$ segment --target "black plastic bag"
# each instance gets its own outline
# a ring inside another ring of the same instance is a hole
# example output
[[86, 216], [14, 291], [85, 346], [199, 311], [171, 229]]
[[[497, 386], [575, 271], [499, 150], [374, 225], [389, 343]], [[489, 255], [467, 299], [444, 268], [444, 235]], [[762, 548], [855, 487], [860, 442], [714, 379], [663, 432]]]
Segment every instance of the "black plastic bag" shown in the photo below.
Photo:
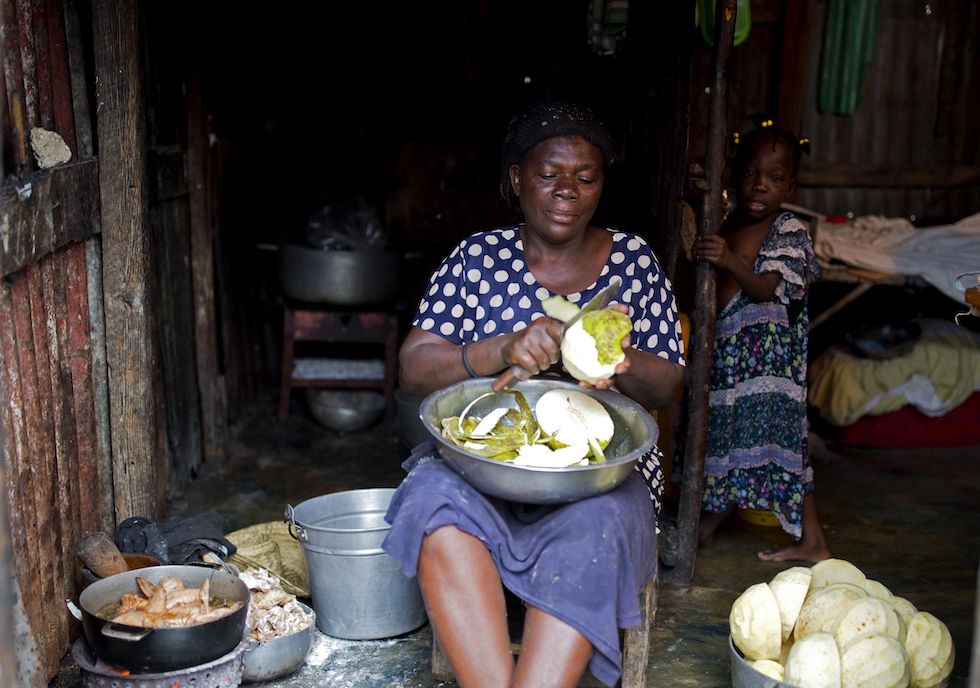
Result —
[[311, 214], [307, 223], [307, 240], [310, 247], [328, 250], [370, 251], [384, 251], [387, 247], [387, 240], [377, 211], [361, 195], [354, 198], [328, 205]]

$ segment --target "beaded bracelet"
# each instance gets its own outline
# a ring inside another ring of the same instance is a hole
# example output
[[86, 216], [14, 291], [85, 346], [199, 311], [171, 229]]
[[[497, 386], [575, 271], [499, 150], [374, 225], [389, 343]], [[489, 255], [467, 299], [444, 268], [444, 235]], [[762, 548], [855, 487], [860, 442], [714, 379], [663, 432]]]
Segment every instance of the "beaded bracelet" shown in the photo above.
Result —
[[473, 378], [479, 377], [472, 369], [468, 360], [467, 353], [467, 347], [474, 342], [467, 342], [462, 345], [461, 354], [462, 352], [462, 360], [464, 367], [472, 379]]

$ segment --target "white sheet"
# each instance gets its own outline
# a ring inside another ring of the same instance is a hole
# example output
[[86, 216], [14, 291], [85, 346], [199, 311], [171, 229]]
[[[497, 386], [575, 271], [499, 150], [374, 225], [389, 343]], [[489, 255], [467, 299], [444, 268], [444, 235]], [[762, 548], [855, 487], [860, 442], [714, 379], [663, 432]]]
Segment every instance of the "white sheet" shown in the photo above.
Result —
[[876, 216], [863, 216], [845, 224], [830, 223], [823, 219], [818, 220], [815, 245], [817, 255], [826, 260], [836, 259], [848, 265], [887, 273], [919, 276], [959, 303], [964, 303], [963, 291], [954, 284], [956, 277], [964, 273], [980, 271], [980, 212], [951, 225], [917, 229], [907, 219]]

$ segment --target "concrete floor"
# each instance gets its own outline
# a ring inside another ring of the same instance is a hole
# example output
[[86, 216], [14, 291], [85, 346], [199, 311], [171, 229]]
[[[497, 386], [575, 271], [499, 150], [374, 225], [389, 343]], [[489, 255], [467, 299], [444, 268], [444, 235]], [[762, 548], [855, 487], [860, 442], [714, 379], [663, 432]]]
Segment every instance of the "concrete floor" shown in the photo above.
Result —
[[[980, 543], [980, 447], [919, 450], [858, 450], [829, 445], [814, 455], [819, 513], [834, 555], [857, 564], [865, 573], [947, 623], [958, 654], [949, 686], [966, 687], [972, 646]], [[363, 433], [341, 435], [317, 426], [297, 393], [287, 422], [275, 419], [275, 399], [270, 393], [245, 410], [225, 464], [206, 466], [192, 485], [169, 505], [167, 517], [191, 515], [213, 507], [226, 517], [232, 531], [252, 524], [282, 519], [284, 506], [338, 490], [396, 486], [404, 475], [399, 464], [408, 454], [397, 423], [380, 424]], [[778, 529], [755, 526], [734, 518], [720, 528], [713, 549], [698, 554], [694, 579], [688, 584], [662, 583], [651, 645], [647, 685], [710, 688], [732, 686], [728, 652], [728, 612], [733, 601], [748, 585], [768, 579], [790, 565], [758, 561], [754, 552], [789, 539]], [[431, 633], [428, 625], [404, 636], [384, 641], [343, 641], [317, 633], [305, 667], [290, 676], [267, 684], [273, 688], [298, 686], [426, 688], [457, 685], [434, 680], [429, 664]], [[69, 662], [57, 688], [71, 688], [77, 683]], [[602, 685], [587, 673], [578, 686], [590, 687]]]

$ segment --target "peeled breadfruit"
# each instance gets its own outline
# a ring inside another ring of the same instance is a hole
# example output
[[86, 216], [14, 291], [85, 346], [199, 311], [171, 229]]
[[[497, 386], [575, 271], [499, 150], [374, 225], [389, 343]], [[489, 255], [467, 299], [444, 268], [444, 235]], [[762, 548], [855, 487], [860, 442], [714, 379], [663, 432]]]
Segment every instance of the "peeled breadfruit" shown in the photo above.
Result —
[[808, 567], [795, 566], [779, 572], [768, 584], [775, 597], [780, 610], [782, 642], [786, 642], [792, 633], [809, 588], [812, 574]]
[[897, 639], [886, 633], [872, 631], [853, 638], [841, 652], [841, 688], [908, 688], [911, 676], [909, 660], [905, 650]]
[[918, 611], [914, 605], [904, 597], [897, 596], [893, 596], [889, 601], [895, 608], [903, 619], [907, 627], [912, 617], [918, 612]]
[[841, 688], [841, 657], [836, 642], [831, 634], [823, 631], [817, 631], [797, 640], [790, 651], [785, 664], [783, 682], [801, 688]]
[[757, 671], [765, 675], [778, 681], [783, 681], [784, 675], [784, 667], [776, 661], [765, 659], [750, 662], [751, 666]]
[[730, 630], [734, 644], [750, 660], [770, 659], [775, 660], [779, 658], [781, 643], [781, 625], [779, 608], [776, 599], [767, 583], [758, 583], [747, 588], [733, 603], [730, 613]]
[[791, 634], [787, 640], [783, 642], [780, 652], [780, 656], [778, 662], [784, 667], [785, 667], [789, 654], [795, 643], [795, 637]]
[[818, 590], [830, 585], [838, 583], [849, 583], [861, 587], [867, 579], [866, 575], [855, 565], [843, 559], [830, 558], [816, 563], [811, 567], [812, 576], [810, 590], [811, 594]]
[[598, 379], [614, 377], [616, 365], [626, 358], [621, 342], [632, 329], [632, 323], [627, 315], [613, 310], [600, 310], [587, 313], [567, 330], [562, 339], [561, 348], [563, 364], [570, 374], [575, 378], [594, 385]]
[[894, 596], [888, 588], [878, 581], [870, 579], [867, 579], [861, 586], [868, 594], [882, 599], [889, 600]]
[[856, 600], [867, 596], [864, 590], [852, 584], [844, 583], [835, 583], [811, 593], [802, 606], [793, 632], [797, 641], [814, 632], [822, 631], [831, 632], [835, 621], [839, 614]]
[[839, 647], [842, 651], [852, 639], [864, 633], [875, 631], [886, 633], [897, 639], [900, 643], [904, 643], [906, 636], [906, 626], [900, 615], [888, 601], [871, 596], [855, 600], [843, 610], [834, 622], [832, 632]]
[[910, 618], [905, 642], [905, 646], [911, 665], [911, 684], [913, 688], [932, 688], [947, 684], [956, 657], [950, 634], [945, 624], [928, 612], [917, 612]]

